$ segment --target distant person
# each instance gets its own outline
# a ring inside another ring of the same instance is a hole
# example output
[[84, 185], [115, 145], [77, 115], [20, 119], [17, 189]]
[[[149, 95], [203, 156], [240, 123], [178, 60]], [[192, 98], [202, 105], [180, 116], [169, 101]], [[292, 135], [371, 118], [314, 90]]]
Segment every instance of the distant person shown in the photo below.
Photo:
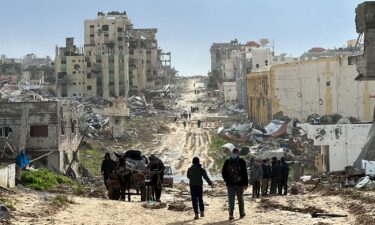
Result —
[[202, 127], [201, 126], [201, 120], [198, 120], [197, 123], [198, 128]]
[[150, 171], [151, 176], [150, 177], [150, 182], [153, 188], [153, 197], [154, 195], [156, 201], [159, 202], [160, 202], [162, 188], [162, 184], [164, 173], [165, 167], [163, 163], [159, 158], [154, 155], [152, 155], [149, 157], [149, 161], [150, 161], [147, 167]]
[[260, 164], [259, 160], [255, 160], [254, 164], [251, 168], [250, 173], [250, 181], [253, 188], [253, 190], [252, 197], [255, 198], [260, 196], [260, 182], [262, 178], [263, 172], [262, 168], [260, 165]]
[[271, 172], [271, 168], [269, 164], [266, 159], [263, 159], [263, 162], [261, 166], [262, 168], [262, 175], [261, 186], [261, 190], [262, 196], [266, 196], [268, 193], [268, 189], [269, 183]]
[[246, 163], [243, 159], [239, 157], [240, 151], [236, 148], [232, 150], [232, 154], [229, 158], [225, 160], [224, 165], [222, 169], [222, 176], [225, 182], [227, 187], [228, 197], [229, 219], [231, 222], [234, 218], [233, 216], [235, 205], [235, 196], [237, 196], [239, 206], [240, 220], [246, 216], [244, 208], [244, 200], [243, 195], [248, 186], [248, 176], [247, 172]]
[[189, 111], [188, 117], [190, 121], [191, 118], [191, 113]]
[[200, 161], [198, 157], [194, 157], [192, 161], [192, 166], [188, 169], [187, 174], [188, 180], [189, 178], [189, 183], [191, 195], [192, 204], [195, 215], [194, 219], [198, 219], [199, 218], [198, 207], [199, 206], [200, 217], [204, 217], [204, 212], [203, 191], [203, 182], [202, 178], [204, 178], [208, 184], [212, 187], [213, 185], [212, 181], [209, 178], [205, 169], [201, 167]]
[[187, 124], [186, 121], [183, 121], [183, 125], [185, 129]]
[[304, 175], [304, 166], [301, 162], [297, 162], [294, 166], [293, 179], [294, 182], [298, 182], [302, 179], [299, 178]]
[[114, 172], [116, 167], [116, 163], [115, 161], [111, 159], [110, 154], [109, 152], [105, 153], [104, 160], [102, 161], [101, 168], [101, 172], [103, 176], [104, 183], [108, 191], [108, 186], [107, 181], [109, 177], [109, 173], [110, 174]]
[[283, 195], [287, 195], [288, 184], [289, 168], [288, 164], [285, 159], [285, 157], [281, 157], [280, 162], [281, 160], [281, 168], [282, 172], [281, 181], [281, 191], [278, 192], [281, 193], [283, 189]]

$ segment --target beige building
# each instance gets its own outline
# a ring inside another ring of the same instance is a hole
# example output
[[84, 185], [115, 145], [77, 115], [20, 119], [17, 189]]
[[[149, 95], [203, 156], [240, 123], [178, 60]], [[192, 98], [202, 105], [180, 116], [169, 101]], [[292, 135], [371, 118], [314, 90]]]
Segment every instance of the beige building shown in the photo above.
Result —
[[56, 48], [55, 68], [57, 77], [56, 82], [57, 87], [56, 89], [56, 93], [58, 97], [69, 97], [91, 95], [88, 93], [86, 93], [86, 87], [92, 84], [87, 80], [86, 71], [86, 61], [85, 57], [74, 44], [74, 38], [66, 38], [66, 47], [57, 49]]
[[363, 82], [358, 82], [354, 80], [357, 74], [355, 65], [349, 65], [347, 57], [338, 57], [325, 58], [314, 60], [301, 61], [271, 66], [270, 70], [248, 74], [248, 99], [249, 103], [248, 112], [250, 117], [259, 121], [265, 123], [272, 119], [274, 114], [281, 111], [286, 116], [304, 121], [310, 115], [314, 113], [321, 115], [329, 115], [337, 113], [347, 117], [353, 116], [362, 121], [372, 121], [372, 110], [374, 107], [374, 103], [369, 96], [375, 93], [375, 84], [367, 81]]

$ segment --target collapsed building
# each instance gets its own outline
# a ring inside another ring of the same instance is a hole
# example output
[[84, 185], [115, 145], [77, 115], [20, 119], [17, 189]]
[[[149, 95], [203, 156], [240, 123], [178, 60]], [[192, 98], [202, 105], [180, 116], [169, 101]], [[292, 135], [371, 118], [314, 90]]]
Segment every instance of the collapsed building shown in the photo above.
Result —
[[106, 98], [110, 98], [125, 97], [133, 95], [140, 95], [147, 89], [152, 89], [160, 87], [170, 80], [162, 79], [164, 77], [172, 77], [176, 75], [176, 71], [171, 66], [167, 67], [162, 65], [161, 57], [163, 52], [158, 46], [156, 37], [157, 29], [153, 28], [149, 29], [135, 29], [131, 21], [125, 12], [110, 12], [106, 13], [98, 12], [96, 19], [88, 19], [84, 21], [84, 48], [77, 48], [73, 42], [73, 38], [67, 38], [65, 48], [56, 48], [56, 73], [57, 77], [56, 86], [58, 97], [89, 96], [98, 96]]
[[39, 159], [32, 163], [38, 166], [45, 167], [52, 171], [61, 172], [65, 172], [73, 158], [73, 152], [78, 147], [81, 137], [79, 130], [79, 121], [75, 114], [71, 112], [69, 102], [65, 101], [47, 101], [43, 102], [7, 102], [1, 103], [0, 112], [0, 144], [2, 151], [2, 161], [13, 160], [20, 152], [24, 151], [30, 160]]

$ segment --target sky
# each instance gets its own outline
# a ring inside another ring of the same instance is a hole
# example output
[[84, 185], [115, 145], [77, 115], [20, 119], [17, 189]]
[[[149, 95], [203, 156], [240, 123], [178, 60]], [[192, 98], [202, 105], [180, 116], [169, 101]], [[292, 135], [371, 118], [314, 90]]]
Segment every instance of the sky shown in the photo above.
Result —
[[349, 39], [356, 39], [358, 35], [355, 29], [355, 9], [358, 4], [364, 2], [359, 0], [213, 0], [58, 0], [0, 0], [2, 11], [0, 15], [0, 26], [2, 30], [0, 34], [0, 54], [4, 54], [9, 57], [20, 57], [29, 53], [34, 53], [42, 57], [48, 55], [55, 58], [55, 45], [65, 46], [65, 37], [74, 37], [77, 46], [83, 46], [84, 28], [84, 19], [95, 19], [98, 11], [126, 11], [135, 28], [157, 28], [158, 45], [166, 52], [172, 52], [172, 64], [182, 76], [197, 75], [205, 75], [210, 69], [210, 45], [215, 42], [228, 42], [237, 38], [239, 42], [244, 43], [251, 40], [257, 41], [263, 37], [273, 41], [276, 54], [285, 53], [292, 56], [298, 56], [313, 47], [331, 48], [344, 46]]

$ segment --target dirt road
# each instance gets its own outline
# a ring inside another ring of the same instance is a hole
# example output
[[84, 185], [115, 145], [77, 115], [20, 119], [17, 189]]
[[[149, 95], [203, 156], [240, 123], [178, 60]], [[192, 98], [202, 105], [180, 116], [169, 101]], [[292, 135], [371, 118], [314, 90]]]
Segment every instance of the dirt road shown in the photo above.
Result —
[[[12, 220], [12, 224], [19, 225], [33, 224], [44, 225], [50, 224], [63, 225], [73, 224], [86, 225], [130, 224], [134, 225], [153, 224], [166, 224], [170, 225], [197, 224], [215, 225], [234, 224], [288, 224], [295, 225], [352, 224], [356, 224], [356, 218], [355, 214], [350, 214], [348, 208], [349, 202], [345, 199], [339, 196], [305, 195], [298, 196], [278, 197], [271, 197], [264, 200], [258, 199], [254, 200], [247, 196], [245, 198], [245, 205], [247, 216], [241, 220], [238, 219], [238, 206], [236, 206], [235, 213], [235, 220], [229, 224], [226, 198], [220, 195], [216, 197], [210, 196], [205, 196], [206, 213], [206, 217], [201, 218], [197, 221], [193, 220], [193, 214], [192, 210], [178, 212], [168, 210], [168, 207], [160, 209], [144, 209], [141, 202], [125, 202], [91, 198], [71, 197], [74, 202], [64, 209], [61, 209], [56, 213], [49, 214], [48, 199], [45, 195], [31, 193], [19, 195], [16, 206], [17, 210]], [[300, 209], [308, 209], [310, 208], [318, 208], [325, 211], [348, 215], [348, 217], [336, 218], [312, 218], [308, 211], [304, 212], [296, 212]], [[184, 199], [185, 205], [190, 206], [191, 204], [187, 196], [178, 196], [170, 194], [163, 194], [162, 201], [168, 204], [173, 201], [179, 199]], [[250, 193], [249, 189], [246, 193]]]
[[[156, 148], [152, 152], [160, 157], [167, 164], [171, 165], [175, 172], [179, 176], [185, 176], [187, 169], [191, 166], [191, 161], [194, 156], [198, 156], [201, 160], [202, 165], [209, 170], [212, 166], [214, 162], [210, 156], [209, 147], [211, 142], [210, 135], [210, 131], [206, 127], [210, 125], [210, 124], [205, 123], [203, 128], [198, 128], [197, 121], [204, 119], [204, 113], [200, 112], [201, 113], [192, 113], [191, 119], [186, 120], [187, 124], [186, 129], [183, 125], [183, 119], [179, 118], [176, 124], [172, 122], [168, 125], [171, 131], [169, 135], [163, 137], [161, 146]], [[195, 105], [197, 99], [201, 97], [205, 93], [195, 94], [194, 91], [194, 85], [198, 80], [186, 80], [184, 88], [180, 91], [181, 97], [175, 107], [176, 114], [185, 111], [189, 111], [191, 106]]]

